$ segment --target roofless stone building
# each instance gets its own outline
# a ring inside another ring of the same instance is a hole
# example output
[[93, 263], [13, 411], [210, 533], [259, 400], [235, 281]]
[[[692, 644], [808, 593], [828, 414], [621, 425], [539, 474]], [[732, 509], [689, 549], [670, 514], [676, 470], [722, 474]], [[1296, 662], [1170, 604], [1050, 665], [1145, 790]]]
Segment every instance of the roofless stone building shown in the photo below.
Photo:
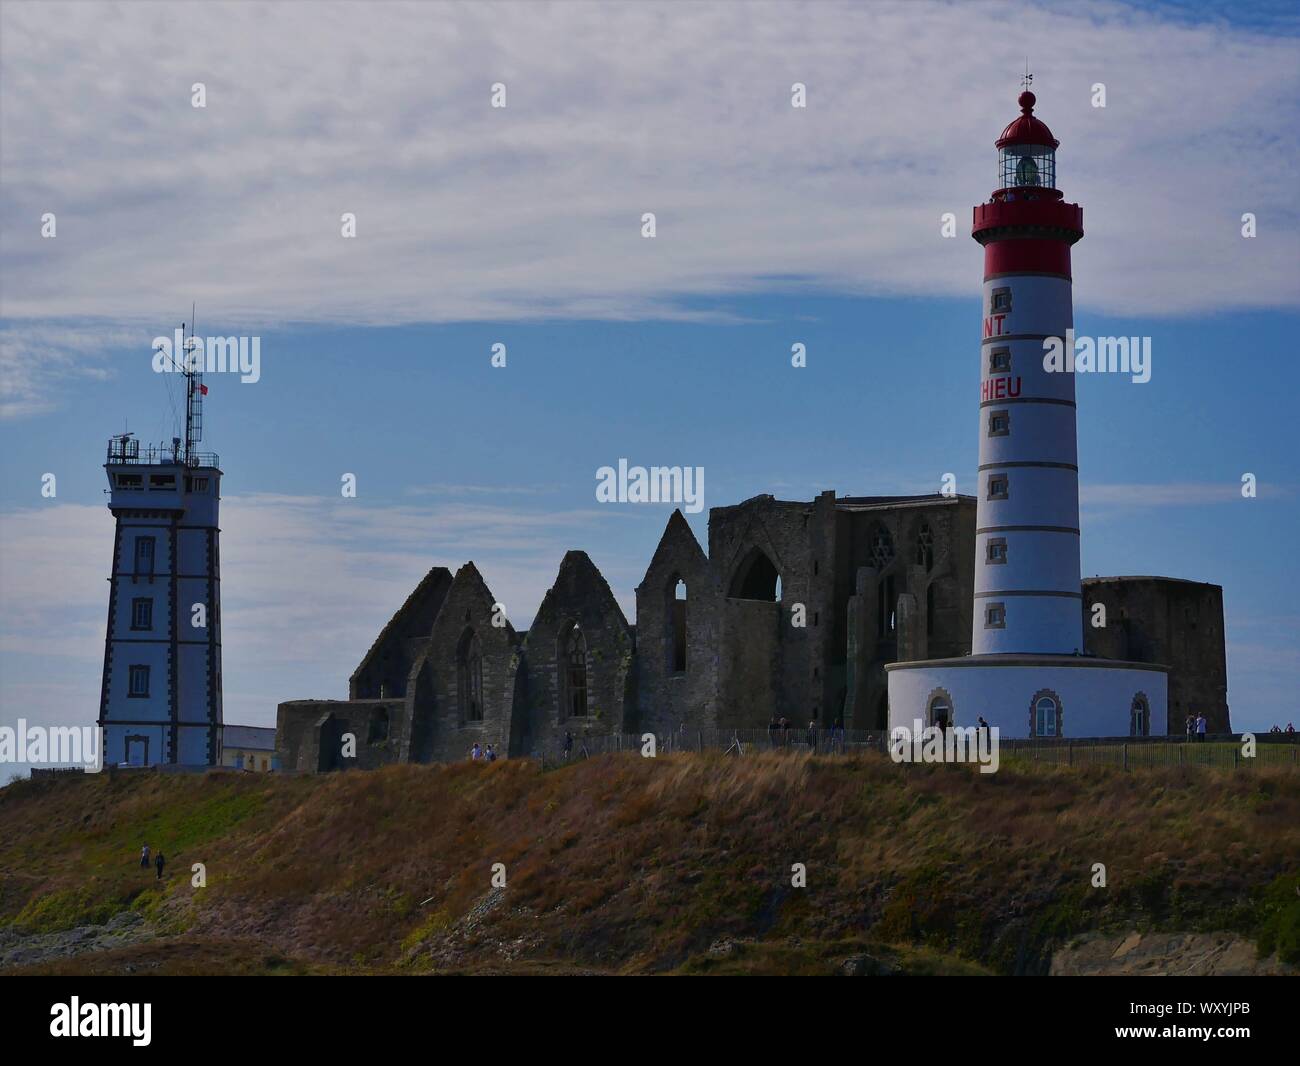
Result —
[[[278, 707], [277, 750], [283, 769], [316, 770], [461, 759], [476, 741], [508, 756], [558, 748], [564, 735], [765, 727], [772, 715], [862, 730], [885, 729], [888, 719], [886, 664], [971, 654], [977, 502], [969, 496], [840, 497], [828, 490], [809, 502], [782, 501], [766, 495], [710, 511], [707, 554], [680, 511], [673, 512], [636, 593], [636, 626], [630, 625], [604, 577], [584, 551], [569, 551], [527, 632], [515, 631], [472, 561], [453, 574], [443, 566], [431, 569], [380, 634], [352, 674], [346, 700], [289, 700]], [[1169, 666], [1171, 723], [1176, 733], [1187, 710], [1204, 711], [1214, 732], [1229, 729], [1220, 587], [1154, 578], [1097, 578], [1084, 583], [1083, 610], [1104, 601], [1114, 623], [1101, 631], [1084, 624], [1089, 653]], [[344, 758], [341, 737], [355, 736], [356, 756]]]

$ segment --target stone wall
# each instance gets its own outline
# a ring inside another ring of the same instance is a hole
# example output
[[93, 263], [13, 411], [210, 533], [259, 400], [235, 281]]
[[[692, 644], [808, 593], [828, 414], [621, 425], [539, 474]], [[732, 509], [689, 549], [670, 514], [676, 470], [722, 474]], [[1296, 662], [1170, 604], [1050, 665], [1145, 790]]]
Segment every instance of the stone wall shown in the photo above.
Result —
[[[276, 753], [281, 769], [312, 772], [352, 768], [373, 769], [400, 761], [400, 739], [405, 732], [406, 710], [402, 700], [379, 699], [375, 700], [300, 700], [281, 703], [277, 707]], [[345, 745], [348, 734], [354, 739]], [[346, 753], [350, 750], [356, 751], [350, 758]]]
[[[636, 594], [636, 656], [638, 729], [663, 734], [686, 725], [688, 729], [711, 729], [717, 725], [717, 691], [721, 590], [708, 560], [681, 512], [674, 510]], [[684, 627], [684, 664], [678, 654], [678, 625]], [[676, 599], [678, 580], [684, 584], [685, 600]]]
[[352, 699], [405, 697], [408, 678], [415, 660], [422, 652], [440, 608], [452, 583], [452, 575], [446, 567], [433, 567], [379, 635], [349, 680], [349, 694]]
[[424, 649], [412, 665], [406, 690], [410, 727], [403, 739], [402, 761], [453, 761], [466, 756], [474, 744], [493, 745], [497, 753], [506, 753], [510, 748], [521, 649], [519, 637], [502, 612], [494, 610], [495, 600], [473, 562], [468, 562], [457, 571], [435, 620]]
[[[726, 603], [721, 618], [718, 713], [720, 724], [748, 728], [765, 728], [772, 712], [803, 724], [825, 705], [822, 664], [832, 617], [833, 573], [825, 557], [833, 558], [834, 530], [833, 494], [824, 494], [811, 503], [779, 501], [768, 495], [757, 496], [737, 506], [711, 509], [709, 525], [709, 556]], [[770, 609], [753, 604], [773, 604]]]
[[[1168, 733], [1184, 733], [1187, 714], [1205, 713], [1210, 733], [1231, 733], [1228, 703], [1222, 592], [1221, 586], [1170, 578], [1142, 576], [1093, 578], [1082, 581], [1085, 642], [1089, 654], [1135, 662], [1164, 664], [1170, 667], [1168, 697]], [[1092, 626], [1093, 604], [1103, 604], [1107, 615], [1104, 629]]]
[[[557, 750], [566, 731], [574, 735], [624, 732], [635, 728], [633, 660], [634, 646], [633, 632], [606, 581], [584, 551], [569, 551], [564, 557], [554, 584], [545, 596], [524, 641], [524, 658], [527, 664], [527, 733], [533, 750]], [[585, 714], [571, 714], [574, 708], [566, 649], [585, 646]]]

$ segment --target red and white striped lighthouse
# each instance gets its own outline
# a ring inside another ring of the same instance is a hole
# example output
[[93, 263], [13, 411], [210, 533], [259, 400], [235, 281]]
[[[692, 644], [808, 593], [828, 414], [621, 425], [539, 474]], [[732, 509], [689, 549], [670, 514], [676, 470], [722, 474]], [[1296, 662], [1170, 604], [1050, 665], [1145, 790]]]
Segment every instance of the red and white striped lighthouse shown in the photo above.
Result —
[[1018, 98], [1022, 112], [997, 138], [999, 185], [989, 202], [975, 207], [972, 236], [984, 247], [982, 338], [980, 348], [980, 429], [975, 584], [972, 648], [974, 654], [1013, 652], [1072, 654], [1082, 650], [1077, 447], [1074, 374], [1044, 370], [1044, 339], [1065, 338], [1072, 325], [1071, 247], [1083, 236], [1081, 207], [1065, 202], [1055, 186], [1055, 154], [1058, 144], [1047, 125], [1033, 115], [1035, 95], [1027, 90]]
[[1164, 732], [1167, 727], [1167, 666], [1105, 659], [1087, 654], [1083, 628], [1075, 390], [1074, 371], [1045, 365], [1048, 344], [1069, 348], [1072, 326], [1071, 248], [1083, 235], [1081, 207], [1065, 202], [1056, 186], [1055, 157], [1058, 141], [1033, 112], [1036, 97], [1026, 90], [1019, 98], [1022, 113], [998, 137], [999, 183], [988, 202], [975, 207], [972, 235], [984, 249], [982, 331], [980, 344], [979, 451], [973, 626], [970, 656], [886, 664], [890, 732], [939, 725], [969, 727], [982, 719], [1005, 737], [1117, 736]]

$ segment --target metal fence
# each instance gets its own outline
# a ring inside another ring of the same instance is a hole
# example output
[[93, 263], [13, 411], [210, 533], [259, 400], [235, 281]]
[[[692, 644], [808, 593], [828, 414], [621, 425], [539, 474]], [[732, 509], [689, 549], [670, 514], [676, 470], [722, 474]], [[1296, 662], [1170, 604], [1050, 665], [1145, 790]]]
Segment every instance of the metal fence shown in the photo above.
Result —
[[[1300, 735], [1257, 734], [1254, 756], [1245, 756], [1242, 734], [1215, 735], [1201, 741], [1180, 734], [1171, 736], [1096, 738], [998, 738], [1000, 762], [1016, 765], [1035, 763], [1075, 766], [1108, 765], [1126, 769], [1148, 766], [1193, 766], [1229, 769], [1260, 767], [1300, 768]], [[655, 754], [714, 751], [740, 756], [769, 752], [842, 756], [868, 753], [888, 754], [888, 734], [882, 731], [790, 729], [786, 730], [677, 730], [655, 735]], [[567, 752], [562, 741], [555, 747], [531, 753], [546, 767], [615, 752], [641, 752], [646, 745], [643, 734], [575, 735]]]

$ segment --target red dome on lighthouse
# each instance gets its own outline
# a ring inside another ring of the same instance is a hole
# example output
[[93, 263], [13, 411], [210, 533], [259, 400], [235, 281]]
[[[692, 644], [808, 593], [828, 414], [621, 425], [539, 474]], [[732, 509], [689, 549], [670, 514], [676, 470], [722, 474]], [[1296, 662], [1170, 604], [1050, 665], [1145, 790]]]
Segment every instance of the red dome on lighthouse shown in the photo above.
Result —
[[1059, 144], [1045, 123], [1033, 116], [1032, 111], [1037, 98], [1031, 91], [1024, 91], [1018, 100], [1023, 114], [1007, 125], [995, 143], [995, 147], [1000, 148], [1010, 145], [1046, 145], [1056, 148]]

